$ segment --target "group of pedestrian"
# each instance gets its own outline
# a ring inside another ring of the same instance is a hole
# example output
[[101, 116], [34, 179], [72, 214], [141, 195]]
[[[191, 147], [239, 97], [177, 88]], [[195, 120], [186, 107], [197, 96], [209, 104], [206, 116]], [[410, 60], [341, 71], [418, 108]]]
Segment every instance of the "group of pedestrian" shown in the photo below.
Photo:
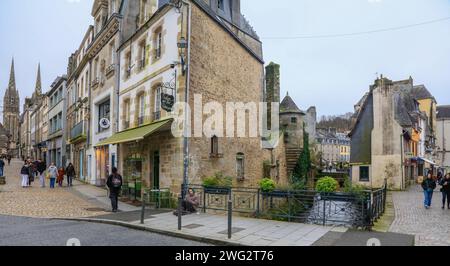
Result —
[[442, 195], [442, 209], [445, 209], [446, 205], [450, 211], [450, 173], [448, 173], [444, 176], [442, 172], [438, 172], [437, 181], [433, 179], [431, 171], [427, 176], [427, 178], [422, 182], [422, 186], [424, 193], [424, 205], [426, 209], [430, 208], [432, 204], [432, 200], [434, 192], [438, 185], [441, 186], [440, 191]]
[[[66, 169], [62, 168], [57, 169], [56, 164], [52, 162], [48, 168], [46, 162], [41, 160], [34, 161], [27, 159], [22, 167], [20, 172], [22, 179], [21, 184], [23, 188], [31, 187], [36, 178], [38, 177], [41, 189], [46, 187], [46, 179], [50, 180], [49, 181], [49, 188], [54, 189], [57, 183], [59, 187], [63, 187], [64, 178], [67, 177], [67, 186], [69, 187], [73, 186], [73, 179], [75, 176], [75, 169], [72, 163], [69, 163]], [[0, 164], [1, 167], [1, 161]]]

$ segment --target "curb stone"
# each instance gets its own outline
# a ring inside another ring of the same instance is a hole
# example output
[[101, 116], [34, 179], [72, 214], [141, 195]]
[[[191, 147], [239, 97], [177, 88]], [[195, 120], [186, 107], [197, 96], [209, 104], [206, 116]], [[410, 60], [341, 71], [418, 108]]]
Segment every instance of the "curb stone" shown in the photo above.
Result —
[[166, 231], [158, 229], [151, 228], [140, 225], [131, 224], [126, 222], [118, 221], [103, 219], [81, 218], [50, 218], [53, 220], [60, 220], [73, 221], [94, 223], [114, 225], [136, 230], [144, 231], [163, 235], [180, 238], [188, 240], [195, 241], [220, 246], [247, 246], [242, 244], [237, 243], [233, 243], [226, 241], [191, 235], [184, 234], [170, 231]]

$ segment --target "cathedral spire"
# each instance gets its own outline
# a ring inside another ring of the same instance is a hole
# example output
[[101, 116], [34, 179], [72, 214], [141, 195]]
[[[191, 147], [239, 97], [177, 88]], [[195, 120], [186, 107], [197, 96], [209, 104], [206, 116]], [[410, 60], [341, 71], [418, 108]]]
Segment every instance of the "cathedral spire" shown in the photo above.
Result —
[[40, 62], [38, 66], [38, 67], [36, 83], [35, 89], [35, 93], [38, 95], [41, 95], [42, 94], [41, 79], [41, 73]]
[[12, 89], [15, 91], [16, 89], [15, 77], [14, 64], [14, 58], [12, 58], [11, 68], [10, 73], [10, 78], [8, 88], [9, 90]]

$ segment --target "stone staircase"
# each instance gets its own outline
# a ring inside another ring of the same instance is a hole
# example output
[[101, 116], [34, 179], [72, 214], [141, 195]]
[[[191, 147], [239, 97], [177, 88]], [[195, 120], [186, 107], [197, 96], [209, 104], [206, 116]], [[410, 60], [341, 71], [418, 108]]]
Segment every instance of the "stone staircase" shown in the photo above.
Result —
[[302, 151], [302, 149], [298, 148], [286, 148], [286, 157], [287, 171], [288, 173], [292, 173], [297, 163], [299, 157]]

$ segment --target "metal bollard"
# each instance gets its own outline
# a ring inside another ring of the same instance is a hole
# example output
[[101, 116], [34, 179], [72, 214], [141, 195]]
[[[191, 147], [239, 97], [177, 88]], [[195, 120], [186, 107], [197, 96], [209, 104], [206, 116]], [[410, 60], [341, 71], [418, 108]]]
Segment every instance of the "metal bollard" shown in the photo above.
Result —
[[182, 231], [182, 206], [183, 198], [180, 197], [178, 200], [178, 230]]
[[142, 198], [142, 202], [141, 217], [141, 224], [144, 224], [145, 216], [145, 199], [147, 194], [145, 192]]
[[228, 203], [228, 239], [231, 239], [232, 237], [232, 200], [229, 200]]

